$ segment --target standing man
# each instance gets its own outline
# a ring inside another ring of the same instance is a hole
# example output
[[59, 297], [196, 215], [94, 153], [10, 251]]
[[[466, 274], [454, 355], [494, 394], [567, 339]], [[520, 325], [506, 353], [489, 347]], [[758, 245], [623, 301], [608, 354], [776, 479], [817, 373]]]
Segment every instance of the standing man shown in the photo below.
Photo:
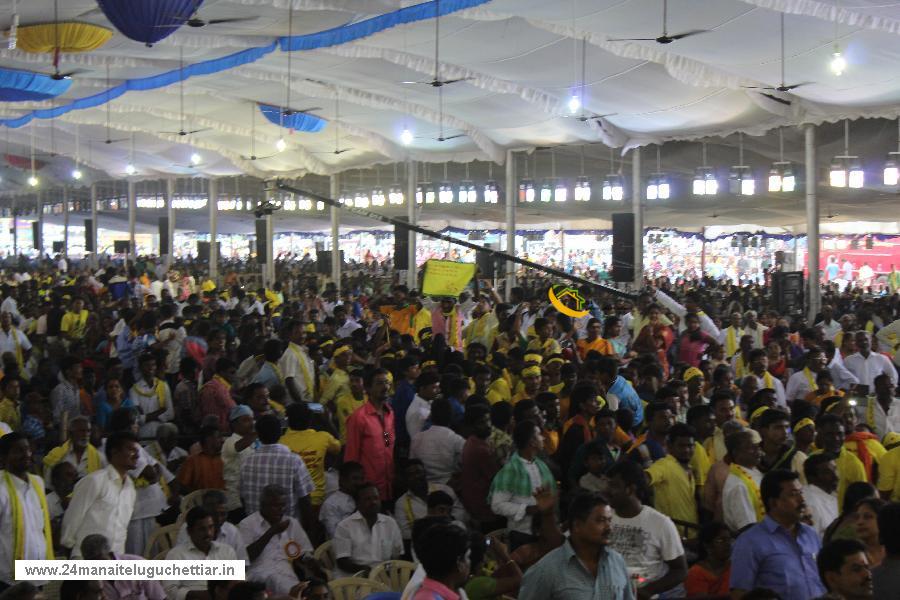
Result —
[[296, 402], [313, 402], [316, 396], [315, 367], [313, 362], [310, 358], [304, 345], [305, 337], [304, 324], [298, 320], [292, 320], [286, 325], [285, 330], [288, 336], [289, 343], [278, 364], [280, 372], [290, 396]]
[[[695, 452], [695, 435], [691, 426], [681, 423], [675, 423], [668, 432], [668, 454], [650, 465], [647, 471], [655, 497], [655, 508], [671, 519], [693, 524], [699, 528], [699, 520], [696, 497], [697, 484], [690, 464]], [[696, 537], [696, 528], [685, 528], [683, 535], [687, 538]]]
[[879, 353], [872, 353], [871, 344], [868, 333], [864, 331], [856, 331], [855, 336], [857, 351], [844, 359], [844, 365], [859, 381], [859, 385], [867, 387], [867, 393], [871, 395], [874, 391], [874, 379], [881, 375], [887, 375], [893, 388], [897, 388], [898, 380], [897, 371], [889, 358]]
[[252, 409], [245, 405], [237, 405], [230, 411], [229, 418], [232, 434], [224, 441], [222, 449], [223, 471], [223, 477], [225, 484], [226, 506], [230, 520], [237, 521], [245, 515], [241, 505], [240, 490], [240, 474], [243, 463], [260, 445], [256, 431]]
[[817, 347], [810, 347], [805, 358], [806, 367], [794, 373], [789, 378], [785, 394], [788, 402], [805, 399], [810, 392], [817, 390], [816, 378], [819, 373], [827, 368], [828, 363], [825, 351]]
[[26, 335], [13, 325], [11, 312], [2, 312], [0, 315], [0, 355], [10, 352], [15, 356], [19, 371], [20, 378], [24, 379], [28, 379], [29, 374], [25, 371], [25, 366], [28, 361], [32, 346]]
[[497, 516], [491, 511], [487, 498], [492, 480], [500, 468], [500, 464], [492, 451], [487, 441], [492, 429], [490, 410], [487, 405], [471, 404], [466, 405], [465, 420], [471, 433], [464, 445], [461, 458], [460, 497], [464, 507], [471, 517], [483, 525], [497, 520]]
[[744, 332], [742, 325], [742, 318], [740, 312], [733, 312], [729, 318], [729, 326], [720, 331], [719, 343], [723, 345], [725, 349], [725, 357], [729, 359], [738, 352], [740, 340]]
[[92, 473], [81, 479], [75, 486], [70, 503], [63, 517], [60, 541], [62, 547], [72, 549], [72, 558], [79, 558], [81, 550], [81, 542], [88, 534], [102, 534], [109, 540], [113, 552], [124, 555], [127, 532], [136, 500], [135, 486], [127, 473], [137, 467], [139, 448], [137, 437], [132, 432], [120, 431], [111, 434], [106, 440], [105, 451], [109, 465], [104, 469]]
[[811, 600], [825, 593], [814, 559], [821, 549], [821, 543], [813, 528], [800, 522], [806, 507], [798, 474], [789, 471], [775, 470], [766, 474], [760, 487], [761, 498], [766, 512], [764, 519], [739, 536], [732, 549], [732, 567], [730, 584], [733, 599], [739, 600], [756, 587], [769, 588], [781, 597], [796, 600]]
[[521, 585], [518, 596], [518, 600], [569, 600], [575, 598], [602, 598], [606, 600], [630, 600], [634, 598], [630, 577], [622, 555], [609, 547], [613, 511], [603, 497], [596, 493], [588, 492], [574, 496], [568, 511], [570, 535], [565, 543], [545, 556], [527, 571]]
[[745, 528], [762, 520], [764, 516], [764, 507], [760, 497], [760, 485], [763, 475], [758, 469], [761, 455], [761, 449], [753, 433], [749, 431], [741, 431], [730, 435], [725, 439], [727, 451], [732, 460], [722, 494], [722, 499], [724, 523], [734, 532], [738, 532]]
[[236, 373], [236, 365], [232, 360], [223, 357], [216, 360], [215, 367], [215, 375], [202, 386], [199, 395], [199, 402], [201, 417], [212, 415], [216, 417], [220, 431], [227, 431], [229, 413], [236, 405], [231, 393], [232, 383]]
[[0, 537], [0, 581], [5, 589], [14, 582], [14, 560], [52, 560], [54, 556], [50, 517], [43, 482], [40, 477], [28, 473], [33, 463], [30, 439], [22, 433], [14, 432], [0, 438], [0, 454], [6, 469], [0, 472]]
[[367, 480], [377, 487], [382, 498], [387, 499], [393, 498], [394, 448], [396, 441], [393, 409], [387, 401], [390, 387], [387, 370], [378, 368], [368, 373], [365, 380], [369, 400], [347, 418], [346, 441], [344, 460], [357, 462], [362, 464]]
[[749, 371], [748, 375], [752, 375], [757, 379], [758, 385], [758, 389], [770, 389], [774, 390], [776, 398], [776, 403], [783, 408], [787, 408], [786, 396], [784, 386], [779, 378], [774, 377], [768, 370], [768, 357], [766, 351], [761, 348], [755, 348], [749, 352]]
[[142, 416], [139, 434], [141, 438], [156, 438], [159, 425], [164, 422], [171, 422], [174, 418], [174, 406], [168, 384], [163, 380], [156, 377], [157, 369], [157, 363], [156, 358], [152, 352], [144, 352], [138, 359], [138, 369], [140, 377], [131, 387], [129, 395], [132, 405], [136, 407]]
[[60, 367], [61, 376], [58, 383], [53, 389], [50, 395], [50, 402], [54, 423], [58, 424], [61, 430], [66, 431], [68, 427], [68, 422], [81, 413], [81, 402], [79, 388], [79, 382], [82, 376], [82, 367], [81, 362], [76, 356], [66, 356], [61, 360]]
[[839, 515], [837, 495], [838, 478], [837, 467], [833, 456], [825, 452], [821, 452], [806, 459], [803, 467], [807, 483], [803, 488], [803, 494], [813, 521], [813, 527], [818, 535], [822, 538], [826, 529]]

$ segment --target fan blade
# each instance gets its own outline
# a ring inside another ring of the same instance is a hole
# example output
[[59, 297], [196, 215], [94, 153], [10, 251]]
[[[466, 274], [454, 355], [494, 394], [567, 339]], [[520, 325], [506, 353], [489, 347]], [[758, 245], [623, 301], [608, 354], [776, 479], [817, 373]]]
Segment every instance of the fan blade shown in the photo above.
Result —
[[401, 84], [406, 84], [410, 85], [415, 84], [421, 84], [430, 85], [434, 82], [430, 81], [402, 81]]
[[638, 41], [656, 41], [657, 38], [608, 38], [607, 41], [615, 42]]
[[783, 99], [771, 94], [760, 92], [761, 95], [779, 103], [789, 106], [793, 103], [789, 100]]
[[464, 81], [472, 80], [474, 78], [470, 77], [462, 77], [464, 78], [460, 78], [435, 82], [431, 83], [434, 85], [434, 83], [441, 83], [442, 85], [446, 85], [459, 82]]
[[258, 160], [262, 160], [274, 157], [277, 154], [272, 154], [274, 155], [260, 156], [253, 155], [249, 156], [241, 156], [242, 159], [245, 160], [253, 161]]
[[436, 137], [437, 141], [442, 142], [462, 137], [465, 137], [466, 134], [457, 134], [457, 135], [442, 137], [437, 138]]
[[347, 148], [345, 149], [336, 150], [332, 153], [336, 154], [340, 154], [351, 151], [353, 149], [351, 148]]
[[774, 89], [781, 92], [788, 92], [799, 87], [808, 85], [813, 82], [801, 82], [801, 83], [789, 85], [781, 85]]
[[250, 17], [224, 18], [222, 19], [211, 19], [206, 21], [206, 25], [210, 25], [226, 23], [238, 22], [242, 22], [256, 20], [260, 17], [256, 16], [252, 16]]
[[324, 110], [320, 107], [311, 107], [309, 108], [301, 109], [297, 110], [288, 108], [283, 110], [282, 113], [285, 116], [291, 116], [298, 113], [310, 113], [314, 111]]
[[72, 78], [72, 76], [89, 72], [85, 70], [74, 70], [64, 73], [56, 72], [50, 76], [52, 79], [58, 81]]
[[710, 31], [708, 30], [692, 30], [690, 31], [684, 32], [676, 35], [666, 36], [672, 40], [678, 40], [693, 36], [700, 34], [707, 33]]

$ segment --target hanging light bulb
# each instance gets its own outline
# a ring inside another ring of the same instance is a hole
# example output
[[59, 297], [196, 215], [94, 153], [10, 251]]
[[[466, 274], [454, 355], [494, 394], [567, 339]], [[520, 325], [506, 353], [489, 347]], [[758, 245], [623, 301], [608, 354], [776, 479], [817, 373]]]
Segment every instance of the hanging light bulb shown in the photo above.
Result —
[[829, 173], [829, 180], [831, 187], [847, 187], [855, 189], [863, 188], [864, 182], [864, 174], [858, 156], [851, 155], [849, 149], [849, 120], [845, 120], [844, 125], [844, 153], [834, 157], [832, 161]]
[[136, 167], [130, 162], [126, 165], [125, 169], [125, 173], [128, 175], [134, 175], [136, 172]]
[[575, 183], [573, 196], [575, 201], [589, 201], [591, 197], [591, 182], [589, 178], [582, 175], [577, 178]]
[[27, 179], [29, 186], [33, 187], [37, 187], [39, 183], [39, 181], [37, 177], [33, 174]]
[[488, 204], [497, 204], [499, 197], [499, 187], [496, 181], [490, 180], [484, 184], [484, 202]]
[[900, 119], [898, 119], [898, 144], [897, 151], [889, 152], [888, 157], [883, 170], [883, 183], [887, 186], [896, 186], [900, 180]]
[[402, 205], [404, 200], [403, 187], [398, 183], [391, 185], [388, 197], [389, 204], [394, 205]]
[[71, 175], [74, 180], [81, 180], [83, 176], [83, 173], [77, 166], [72, 170]]
[[283, 137], [280, 137], [276, 142], [275, 146], [276, 146], [276, 151], [281, 152], [285, 151], [287, 147], [287, 143]]
[[577, 94], [573, 94], [570, 98], [567, 105], [569, 110], [571, 114], [577, 113], [580, 109], [582, 105], [581, 100]]
[[410, 129], [404, 128], [400, 135], [400, 139], [403, 144], [408, 146], [412, 143], [413, 139], [413, 135]]
[[832, 56], [829, 67], [833, 75], [837, 76], [841, 76], [847, 67], [847, 62], [838, 48], [836, 46], [835, 49], [831, 56]]
[[201, 156], [196, 152], [193, 152], [190, 157], [190, 161], [192, 165], [197, 166], [195, 165], [199, 165], [202, 160]]

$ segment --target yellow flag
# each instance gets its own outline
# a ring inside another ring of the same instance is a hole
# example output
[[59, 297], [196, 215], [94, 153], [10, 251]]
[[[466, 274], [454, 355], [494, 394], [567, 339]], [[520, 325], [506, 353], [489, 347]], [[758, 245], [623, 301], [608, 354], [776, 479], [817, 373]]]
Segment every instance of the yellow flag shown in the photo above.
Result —
[[448, 296], [457, 297], [463, 291], [474, 276], [476, 268], [476, 264], [439, 260], [430, 260], [426, 262], [422, 293], [431, 296]]

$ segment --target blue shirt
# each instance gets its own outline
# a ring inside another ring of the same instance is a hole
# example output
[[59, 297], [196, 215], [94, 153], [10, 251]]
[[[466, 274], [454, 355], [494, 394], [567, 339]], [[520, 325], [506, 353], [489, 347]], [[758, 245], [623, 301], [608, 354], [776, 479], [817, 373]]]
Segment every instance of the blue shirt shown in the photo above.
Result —
[[634, 388], [621, 376], [617, 376], [615, 382], [608, 388], [608, 394], [614, 394], [619, 400], [619, 408], [627, 408], [631, 410], [634, 416], [633, 422], [635, 426], [643, 421], [643, 405], [641, 400]]
[[566, 541], [563, 545], [546, 555], [537, 563], [526, 571], [518, 595], [518, 600], [630, 600], [634, 598], [632, 587], [622, 555], [612, 549], [606, 548], [600, 557], [596, 578], [589, 572], [575, 554], [570, 542]]
[[397, 440], [407, 444], [409, 443], [409, 436], [406, 427], [405, 419], [407, 411], [415, 396], [415, 386], [405, 379], [401, 379], [397, 386], [392, 406], [395, 412], [395, 427]]
[[740, 535], [733, 546], [730, 588], [748, 591], [758, 587], [770, 589], [788, 600], [810, 600], [825, 594], [826, 590], [819, 577], [816, 561], [816, 557], [821, 548], [821, 543], [814, 529], [804, 524], [798, 524], [797, 538], [767, 515], [762, 521]]

